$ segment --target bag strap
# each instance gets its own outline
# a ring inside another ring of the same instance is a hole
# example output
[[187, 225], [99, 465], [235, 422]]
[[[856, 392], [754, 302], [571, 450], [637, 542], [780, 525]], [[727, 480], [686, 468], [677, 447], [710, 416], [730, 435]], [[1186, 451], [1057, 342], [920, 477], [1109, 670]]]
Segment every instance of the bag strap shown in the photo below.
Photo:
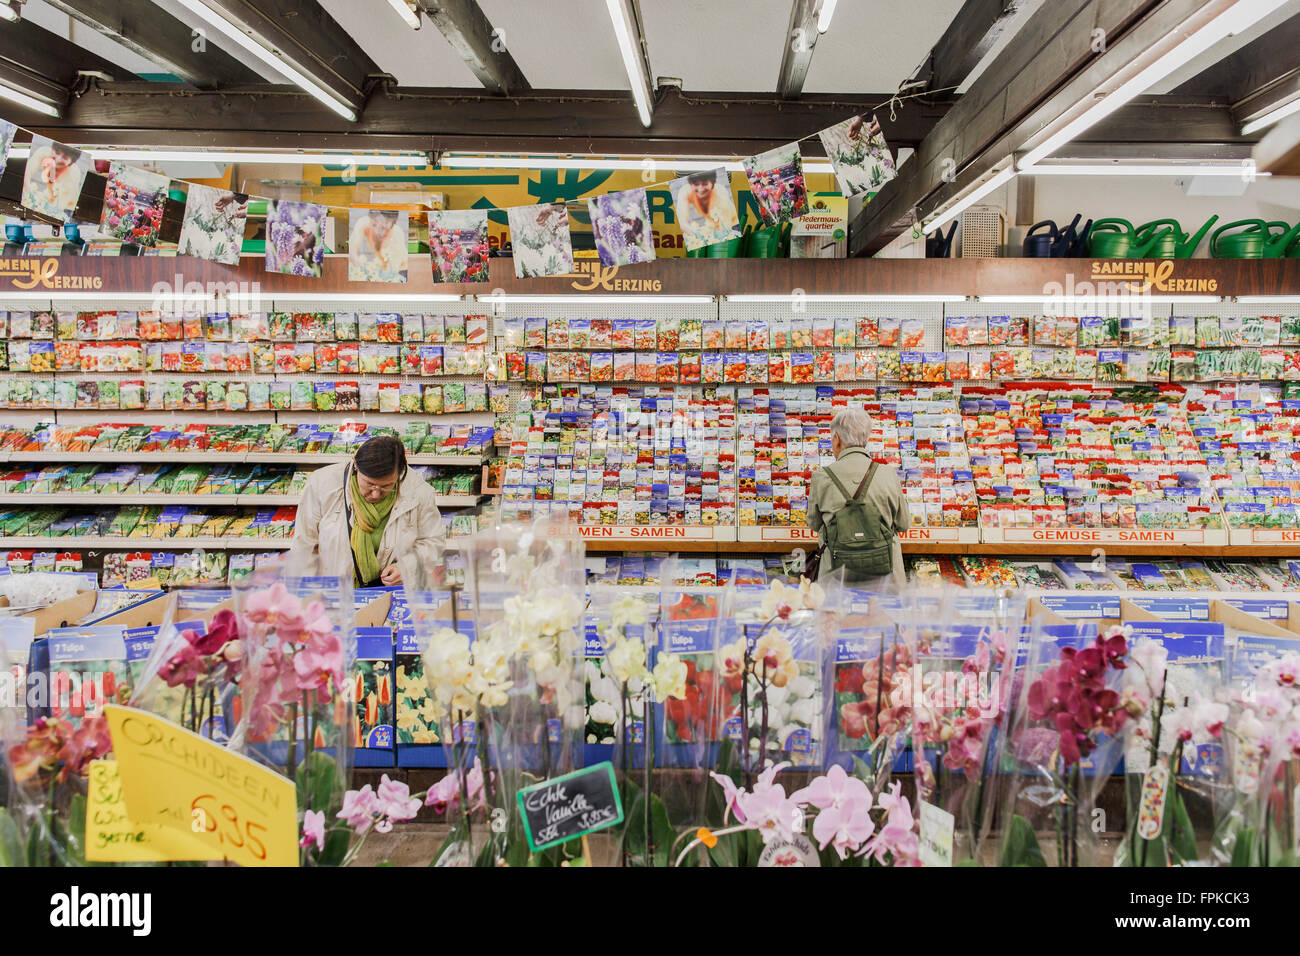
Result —
[[350, 499], [350, 479], [354, 465], [350, 464], [345, 470], [343, 482], [343, 499], [345, 514], [346, 527], [348, 538], [348, 550], [353, 564], [355, 580], [358, 582], [357, 586], [362, 587], [370, 586], [370, 582], [362, 581], [358, 563], [354, 552], [351, 546], [351, 538], [353, 527], [353, 517]]
[[878, 462], [873, 461], [868, 471], [859, 485], [853, 497], [857, 501], [869, 486], [877, 471], [879, 464]]

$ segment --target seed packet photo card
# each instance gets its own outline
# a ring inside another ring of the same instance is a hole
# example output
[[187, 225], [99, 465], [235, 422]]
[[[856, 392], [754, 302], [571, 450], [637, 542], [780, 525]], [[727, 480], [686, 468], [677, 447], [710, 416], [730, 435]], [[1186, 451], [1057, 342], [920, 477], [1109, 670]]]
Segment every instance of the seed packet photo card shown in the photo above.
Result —
[[488, 282], [488, 219], [486, 210], [429, 212], [429, 239], [434, 282]]
[[790, 221], [805, 214], [809, 208], [800, 154], [797, 142], [745, 159], [744, 166], [753, 197], [757, 201], [764, 225], [774, 225]]
[[696, 172], [673, 181], [669, 187], [673, 197], [674, 209], [688, 249], [692, 251], [720, 242], [740, 236], [741, 229], [727, 171], [720, 169]]
[[404, 283], [408, 279], [409, 213], [405, 211], [361, 208], [354, 208], [349, 210], [348, 281], [365, 282]]
[[588, 200], [588, 208], [600, 262], [604, 265], [623, 265], [655, 261], [655, 255], [647, 196], [644, 187], [620, 192], [607, 193]]
[[535, 278], [567, 274], [573, 271], [573, 256], [567, 207], [563, 202], [530, 206], [514, 207], [506, 209], [516, 278]]
[[101, 221], [101, 231], [119, 240], [146, 247], [156, 245], [164, 207], [168, 196], [169, 178], [115, 162], [111, 164], [105, 188], [104, 203]]
[[895, 164], [876, 117], [855, 116], [850, 119], [821, 131], [818, 136], [833, 167], [838, 184], [845, 196], [875, 192], [895, 177]]
[[77, 204], [85, 178], [91, 167], [90, 155], [76, 148], [59, 143], [39, 135], [33, 135], [30, 149], [25, 168], [21, 204], [35, 212], [63, 221], [71, 218]]
[[189, 184], [178, 249], [178, 255], [193, 256], [230, 265], [238, 265], [247, 217], [248, 195], [197, 184]]
[[309, 203], [286, 201], [273, 201], [268, 203], [266, 234], [266, 271], [320, 279], [323, 267], [324, 247], [323, 231], [327, 212], [326, 206]]

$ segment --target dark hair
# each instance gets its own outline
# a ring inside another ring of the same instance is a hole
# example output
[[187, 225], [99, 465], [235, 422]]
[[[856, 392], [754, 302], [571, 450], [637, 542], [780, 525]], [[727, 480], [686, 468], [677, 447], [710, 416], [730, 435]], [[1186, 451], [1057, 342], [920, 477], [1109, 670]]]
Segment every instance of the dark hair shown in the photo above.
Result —
[[366, 441], [355, 453], [354, 461], [359, 474], [371, 479], [384, 479], [400, 471], [403, 478], [407, 469], [405, 447], [396, 436], [377, 436]]
[[705, 183], [716, 183], [716, 171], [699, 171], [690, 174], [687, 178], [690, 184]]
[[51, 147], [52, 151], [60, 153], [68, 157], [72, 164], [78, 162], [82, 154], [80, 149], [56, 142], [51, 141]]

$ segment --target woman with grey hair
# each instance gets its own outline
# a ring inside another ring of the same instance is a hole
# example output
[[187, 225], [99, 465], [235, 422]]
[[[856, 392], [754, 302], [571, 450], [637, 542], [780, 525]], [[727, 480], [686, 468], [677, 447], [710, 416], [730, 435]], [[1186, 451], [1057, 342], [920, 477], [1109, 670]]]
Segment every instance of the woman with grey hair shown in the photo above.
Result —
[[866, 449], [871, 436], [872, 420], [861, 407], [847, 407], [836, 413], [830, 425], [835, 463], [816, 470], [812, 475], [807, 516], [808, 527], [818, 532], [823, 550], [818, 576], [825, 577], [844, 563], [842, 555], [827, 547], [835, 524], [850, 499], [861, 503], [862, 509], [848, 509], [855, 514], [877, 519], [880, 533], [890, 538], [891, 569], [874, 577], [863, 577], [846, 568], [846, 582], [867, 589], [876, 589], [905, 583], [902, 555], [897, 535], [910, 527], [910, 514], [896, 469], [873, 462]]

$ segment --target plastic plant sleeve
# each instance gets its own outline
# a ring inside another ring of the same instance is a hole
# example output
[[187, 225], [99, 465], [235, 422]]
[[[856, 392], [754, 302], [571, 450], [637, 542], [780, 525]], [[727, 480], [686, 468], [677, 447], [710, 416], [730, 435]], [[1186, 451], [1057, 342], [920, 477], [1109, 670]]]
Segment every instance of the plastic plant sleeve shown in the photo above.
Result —
[[1005, 590], [945, 588], [911, 593], [906, 601], [903, 628], [914, 655], [911, 720], [911, 748], [919, 817], [922, 803], [930, 803], [953, 817], [953, 863], [986, 862], [981, 851], [992, 822], [996, 785], [990, 759], [999, 724], [1011, 692], [1013, 664], [1027, 601], [1022, 594]]
[[[716, 829], [723, 827], [724, 806], [709, 771], [729, 775], [737, 768], [735, 744], [723, 734], [722, 697], [726, 692], [718, 653], [722, 631], [731, 616], [735, 586], [715, 587], [677, 586], [681, 578], [674, 559], [662, 567], [655, 652], [655, 673], [663, 678], [675, 669], [683, 679], [679, 687], [656, 686], [657, 699], [649, 758], [655, 767], [649, 830], [642, 819], [643, 835], [632, 842], [635, 847], [645, 842], [645, 831], [653, 845], [655, 865], [670, 865], [701, 827]], [[734, 865], [736, 838], [723, 837], [712, 850], [702, 847], [689, 853], [681, 865]]]
[[[1130, 663], [1123, 676], [1122, 687], [1137, 713], [1124, 727], [1125, 751], [1126, 824], [1123, 843], [1115, 850], [1116, 866], [1153, 867], [1225, 863], [1230, 857], [1221, 844], [1233, 802], [1222, 731], [1211, 733], [1208, 722], [1228, 717], [1224, 633], [1214, 625], [1201, 625], [1207, 633], [1183, 634], [1197, 625], [1165, 626], [1138, 624], [1130, 650]], [[1158, 642], [1161, 652], [1148, 656], [1146, 641]]]
[[[1092, 866], [1097, 858], [1098, 835], [1093, 829], [1093, 812], [1099, 792], [1123, 754], [1123, 736], [1092, 727], [1077, 741], [1081, 754], [1076, 759], [1063, 747], [1065, 735], [1053, 714], [1042, 716], [1041, 703], [1054, 697], [1048, 681], [1062, 674], [1062, 650], [1074, 655], [1094, 646], [1099, 638], [1095, 623], [1045, 625], [1041, 616], [1032, 620], [1026, 647], [1022, 690], [1007, 734], [999, 739], [999, 866]], [[1115, 692], [1104, 700], [1117, 706], [1102, 708], [1115, 722], [1123, 719], [1116, 715], [1122, 671], [1106, 666], [1097, 680], [1095, 693]], [[1059, 699], [1066, 705], [1073, 700], [1068, 689]]]
[[232, 597], [243, 651], [240, 677], [241, 713], [227, 746], [296, 781], [300, 818], [308, 810], [325, 813], [325, 848], [302, 850], [303, 865], [339, 865], [346, 856], [351, 833], [337, 817], [350, 782], [352, 758], [352, 702], [347, 675], [352, 672], [356, 650], [354, 597], [351, 576], [288, 576], [282, 566], [258, 571], [235, 584]]

